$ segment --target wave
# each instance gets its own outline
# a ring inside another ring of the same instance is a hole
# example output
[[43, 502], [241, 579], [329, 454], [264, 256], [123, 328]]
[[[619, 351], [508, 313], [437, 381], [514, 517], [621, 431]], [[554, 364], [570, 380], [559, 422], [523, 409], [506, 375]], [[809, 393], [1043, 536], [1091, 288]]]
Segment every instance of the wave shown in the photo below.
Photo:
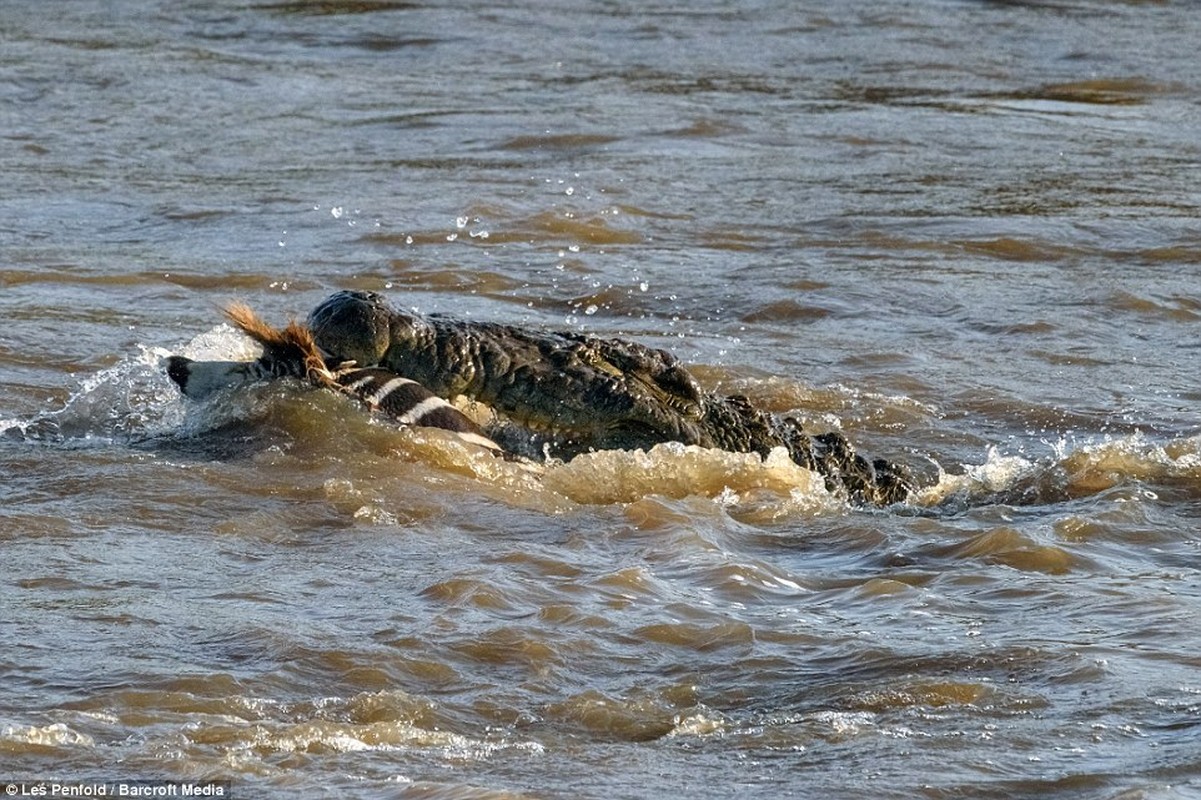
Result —
[[1201, 491], [1201, 436], [1187, 436], [1164, 441], [1153, 441], [1141, 432], [1075, 444], [1066, 438], [1047, 444], [1050, 453], [1044, 458], [1033, 459], [1019, 455], [1005, 455], [995, 447], [989, 449], [983, 463], [962, 466], [960, 472], [950, 473], [940, 467], [938, 482], [916, 492], [912, 500], [916, 505], [949, 509], [991, 503], [1023, 505], [1042, 505], [1098, 495], [1119, 487], [1126, 487], [1148, 499], [1157, 499], [1157, 489], [1195, 494]]
[[132, 441], [171, 431], [183, 421], [183, 407], [157, 363], [168, 354], [166, 350], [142, 347], [139, 354], [84, 379], [61, 410], [40, 413], [28, 419], [0, 419], [0, 438], [78, 446]]
[[87, 748], [95, 747], [95, 740], [89, 735], [78, 731], [62, 723], [56, 723], [44, 725], [33, 725], [11, 724], [0, 727], [0, 753], [7, 753], [14, 756], [23, 753], [38, 753], [51, 752], [58, 749]]

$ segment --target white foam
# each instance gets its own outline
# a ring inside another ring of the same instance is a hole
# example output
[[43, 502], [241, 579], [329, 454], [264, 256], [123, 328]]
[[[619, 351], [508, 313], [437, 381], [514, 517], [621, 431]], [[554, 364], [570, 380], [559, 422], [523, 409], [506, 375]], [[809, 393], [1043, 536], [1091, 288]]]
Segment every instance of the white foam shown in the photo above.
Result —
[[964, 465], [953, 474], [941, 469], [938, 483], [916, 493], [915, 502], [920, 505], [938, 505], [953, 500], [972, 502], [999, 495], [1022, 492], [1012, 499], [1030, 502], [1055, 502], [1066, 498], [1097, 494], [1119, 485], [1182, 479], [1201, 479], [1201, 436], [1182, 437], [1165, 441], [1150, 441], [1142, 432], [1129, 435], [1076, 443], [1065, 439], [1043, 443], [1049, 451], [1047, 457], [1034, 459], [1021, 455], [1004, 455], [996, 447], [989, 448], [982, 463]]
[[262, 356], [262, 349], [259, 344], [239, 330], [228, 324], [223, 323], [195, 337], [175, 354], [180, 355], [196, 360], [215, 360], [250, 361]]
[[165, 374], [164, 359], [177, 353], [198, 360], [225, 359], [239, 361], [253, 360], [259, 355], [258, 345], [230, 325], [222, 324], [199, 335], [176, 351], [154, 346], [138, 345], [137, 352], [124, 357], [115, 365], [80, 378], [78, 386], [61, 409], [38, 414], [31, 418], [0, 420], [0, 432], [29, 439], [70, 442], [74, 445], [99, 445], [172, 434], [180, 428], [186, 417], [186, 405], [180, 392]]
[[79, 732], [60, 722], [44, 726], [11, 725], [0, 728], [0, 741], [7, 741], [19, 744], [28, 744], [46, 747], [92, 747], [95, 743], [91, 736]]

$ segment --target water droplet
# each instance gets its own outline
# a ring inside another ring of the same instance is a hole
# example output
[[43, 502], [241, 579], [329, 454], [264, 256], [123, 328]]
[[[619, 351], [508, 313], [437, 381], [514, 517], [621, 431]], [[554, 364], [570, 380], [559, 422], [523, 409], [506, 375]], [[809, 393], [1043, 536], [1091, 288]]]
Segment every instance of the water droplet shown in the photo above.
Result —
[[590, 316], [596, 314], [599, 310], [598, 306], [594, 304], [590, 304], [585, 308], [584, 313]]
[[340, 206], [332, 207], [330, 211], [332, 216], [336, 219], [340, 219], [343, 215], [345, 210]]
[[644, 281], [639, 284], [640, 291], [644, 292], [648, 291], [649, 287], [648, 283]]
[[456, 218], [456, 224], [457, 228], [461, 230], [466, 227], [469, 221], [469, 218], [465, 216], [461, 216]]

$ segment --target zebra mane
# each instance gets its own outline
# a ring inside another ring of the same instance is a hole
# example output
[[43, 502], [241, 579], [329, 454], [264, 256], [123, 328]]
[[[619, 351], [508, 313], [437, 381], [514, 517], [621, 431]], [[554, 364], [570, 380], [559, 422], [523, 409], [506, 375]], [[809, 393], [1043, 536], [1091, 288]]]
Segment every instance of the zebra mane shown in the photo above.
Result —
[[264, 359], [289, 367], [289, 371], [306, 378], [319, 386], [338, 389], [334, 374], [328, 369], [310, 330], [305, 326], [293, 320], [283, 329], [275, 328], [264, 321], [245, 303], [233, 303], [225, 308], [225, 316], [236, 326], [264, 348]]

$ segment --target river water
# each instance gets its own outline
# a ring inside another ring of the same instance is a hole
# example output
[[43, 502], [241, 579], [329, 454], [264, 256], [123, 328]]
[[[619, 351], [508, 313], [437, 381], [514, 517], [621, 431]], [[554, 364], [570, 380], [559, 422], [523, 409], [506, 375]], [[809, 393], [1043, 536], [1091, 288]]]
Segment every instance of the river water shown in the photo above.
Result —
[[[0, 780], [228, 780], [236, 797], [1187, 798], [1201, 796], [1201, 346], [1201, 59], [1201, 20], [1193, 3], [1100, 0], [778, 3], [750, 0], [487, 3], [372, 0], [8, 0], [0, 8], [0, 609]], [[204, 403], [182, 402], [159, 367], [165, 354], [249, 358], [248, 345], [221, 322], [221, 306], [238, 299], [280, 323], [341, 288], [374, 289], [420, 311], [625, 337], [674, 351], [710, 389], [743, 393], [818, 430], [841, 429], [862, 452], [907, 463], [923, 484], [908, 503], [883, 510], [849, 507], [787, 461], [664, 446], [647, 453], [593, 453], [537, 474], [471, 452], [435, 432], [393, 429], [334, 396], [279, 383]]]

